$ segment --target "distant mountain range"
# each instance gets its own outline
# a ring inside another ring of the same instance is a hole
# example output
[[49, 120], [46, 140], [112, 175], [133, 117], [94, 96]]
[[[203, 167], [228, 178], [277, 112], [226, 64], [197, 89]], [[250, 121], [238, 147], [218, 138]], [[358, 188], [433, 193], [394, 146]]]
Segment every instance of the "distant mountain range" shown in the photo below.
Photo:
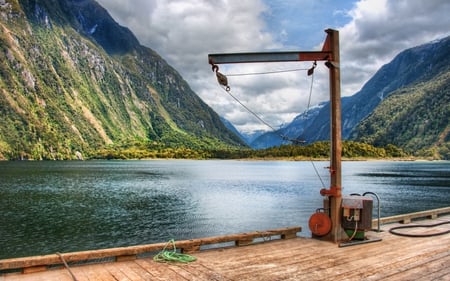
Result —
[[145, 143], [153, 147], [188, 147], [192, 149], [210, 147], [242, 147], [246, 144], [235, 134], [226, 128], [218, 115], [195, 94], [179, 73], [154, 51], [141, 45], [131, 32], [114, 21], [105, 9], [93, 0], [56, 0], [46, 1], [20, 0], [16, 1], [0, 1], [0, 115], [0, 159], [76, 159], [100, 148], [118, 145], [131, 145], [136, 142]]
[[[203, 149], [240, 148], [244, 147], [265, 148], [290, 143], [287, 139], [311, 142], [329, 139], [329, 102], [324, 102], [299, 115], [290, 124], [275, 132], [267, 133], [241, 133], [215, 112], [196, 95], [179, 73], [154, 51], [141, 45], [131, 31], [121, 26], [95, 0], [19, 0], [15, 1], [0, 1], [0, 115], [0, 159], [79, 159], [103, 148], [128, 147], [136, 144], [155, 149], [176, 148]], [[450, 37], [406, 50], [380, 69], [355, 96], [342, 98], [343, 138], [383, 146], [391, 144], [399, 146], [410, 152], [439, 159], [450, 159], [449, 128], [450, 105], [449, 99]]]
[[[342, 133], [343, 139], [362, 141], [375, 145], [383, 145], [392, 144], [403, 148], [412, 153], [418, 153], [422, 155], [434, 155], [438, 158], [448, 159], [450, 135], [450, 89], [449, 85], [450, 69], [450, 36], [433, 42], [406, 50], [397, 55], [391, 62], [383, 66], [355, 95], [342, 98]], [[297, 116], [291, 123], [275, 132], [271, 132], [263, 134], [249, 144], [254, 148], [265, 148], [290, 143], [279, 136], [286, 136], [291, 139], [303, 140], [309, 143], [321, 140], [329, 140], [329, 102], [325, 102]]]

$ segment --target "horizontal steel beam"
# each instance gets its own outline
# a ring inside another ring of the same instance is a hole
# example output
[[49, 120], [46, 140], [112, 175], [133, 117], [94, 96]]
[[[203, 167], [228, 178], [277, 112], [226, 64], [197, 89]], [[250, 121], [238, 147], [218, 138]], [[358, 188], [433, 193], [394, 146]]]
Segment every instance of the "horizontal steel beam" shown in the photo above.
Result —
[[239, 53], [217, 54], [209, 54], [208, 59], [210, 64], [244, 63], [271, 62], [277, 62], [300, 61], [322, 61], [331, 59], [331, 52], [325, 51], [303, 51], [305, 52], [297, 51], [289, 51], [287, 52], [269, 52], [247, 53]]

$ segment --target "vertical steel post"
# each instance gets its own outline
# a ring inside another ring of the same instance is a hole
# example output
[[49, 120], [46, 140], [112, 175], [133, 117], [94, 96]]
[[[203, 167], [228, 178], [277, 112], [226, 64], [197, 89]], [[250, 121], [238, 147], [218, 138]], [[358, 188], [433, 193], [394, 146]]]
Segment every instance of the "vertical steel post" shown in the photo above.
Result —
[[330, 233], [330, 239], [335, 242], [342, 240], [341, 214], [341, 208], [342, 196], [341, 192], [342, 188], [341, 175], [341, 156], [342, 152], [341, 119], [341, 105], [340, 82], [340, 60], [339, 39], [339, 35], [338, 31], [332, 30], [327, 30], [330, 41], [329, 42], [332, 55], [332, 60], [326, 63], [329, 68], [330, 90], [331, 114], [330, 118], [331, 122], [331, 144], [330, 171], [331, 175], [330, 180], [331, 190], [334, 190], [334, 194], [329, 198], [330, 210], [330, 216], [332, 223], [332, 229]]
[[341, 225], [341, 208], [342, 198], [341, 175], [341, 161], [342, 147], [341, 124], [341, 108], [340, 85], [340, 67], [339, 34], [337, 30], [326, 29], [328, 35], [323, 49], [330, 52], [331, 56], [325, 65], [329, 68], [330, 100], [330, 135], [331, 139], [330, 158], [330, 189], [321, 189], [320, 194], [327, 197], [324, 201], [324, 207], [328, 209], [331, 222], [331, 231], [323, 238], [335, 242], [341, 241], [346, 235]]

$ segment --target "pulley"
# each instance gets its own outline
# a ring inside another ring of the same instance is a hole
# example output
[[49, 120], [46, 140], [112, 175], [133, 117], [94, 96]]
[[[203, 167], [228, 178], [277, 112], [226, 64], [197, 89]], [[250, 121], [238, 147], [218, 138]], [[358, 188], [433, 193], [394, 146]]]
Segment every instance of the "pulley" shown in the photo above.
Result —
[[216, 70], [216, 75], [218, 83], [223, 86], [225, 87], [226, 91], [230, 91], [230, 88], [228, 84], [228, 80], [226, 76], [223, 74], [217, 71]]
[[228, 93], [230, 90], [230, 86], [229, 88], [227, 76], [219, 72], [219, 67], [216, 65], [212, 63], [211, 62], [212, 67], [212, 71], [216, 73], [216, 77], [219, 84], [225, 87], [225, 89]]

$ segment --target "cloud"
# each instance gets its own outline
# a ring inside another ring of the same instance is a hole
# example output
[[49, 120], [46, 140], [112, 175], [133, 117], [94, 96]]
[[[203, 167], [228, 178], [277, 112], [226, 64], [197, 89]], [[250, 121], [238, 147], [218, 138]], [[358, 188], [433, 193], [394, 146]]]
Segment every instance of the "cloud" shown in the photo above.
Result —
[[[371, 76], [384, 64], [388, 63], [399, 51], [448, 35], [450, 2], [446, 0], [425, 1], [421, 0], [355, 0], [337, 1], [325, 0], [307, 1], [301, 0], [279, 1], [248, 0], [244, 1], [208, 0], [98, 0], [119, 23], [131, 29], [142, 44], [156, 51], [180, 72], [197, 94], [216, 111], [244, 131], [269, 128], [248, 112], [219, 86], [207, 60], [208, 53], [222, 53], [275, 50], [315, 50], [320, 48], [325, 37], [324, 29], [333, 28], [340, 30], [342, 95], [355, 94]], [[229, 76], [230, 92], [249, 108], [273, 127], [289, 122], [297, 115], [305, 110], [309, 100], [311, 81], [304, 70], [279, 74], [247, 76]], [[220, 71], [225, 74], [273, 71], [311, 67], [311, 63], [285, 63], [220, 65]], [[328, 69], [320, 62], [315, 74], [312, 92], [312, 105], [328, 99]]]
[[450, 9], [450, 2], [445, 0], [422, 1], [418, 0], [363, 0], [356, 3], [355, 8], [348, 12], [352, 20], [340, 29], [342, 70], [342, 84], [348, 88], [343, 91], [345, 95], [353, 94], [362, 87], [364, 82], [368, 80], [381, 66], [391, 61], [402, 50], [426, 43], [430, 41], [450, 35], [450, 18], [447, 13]]

